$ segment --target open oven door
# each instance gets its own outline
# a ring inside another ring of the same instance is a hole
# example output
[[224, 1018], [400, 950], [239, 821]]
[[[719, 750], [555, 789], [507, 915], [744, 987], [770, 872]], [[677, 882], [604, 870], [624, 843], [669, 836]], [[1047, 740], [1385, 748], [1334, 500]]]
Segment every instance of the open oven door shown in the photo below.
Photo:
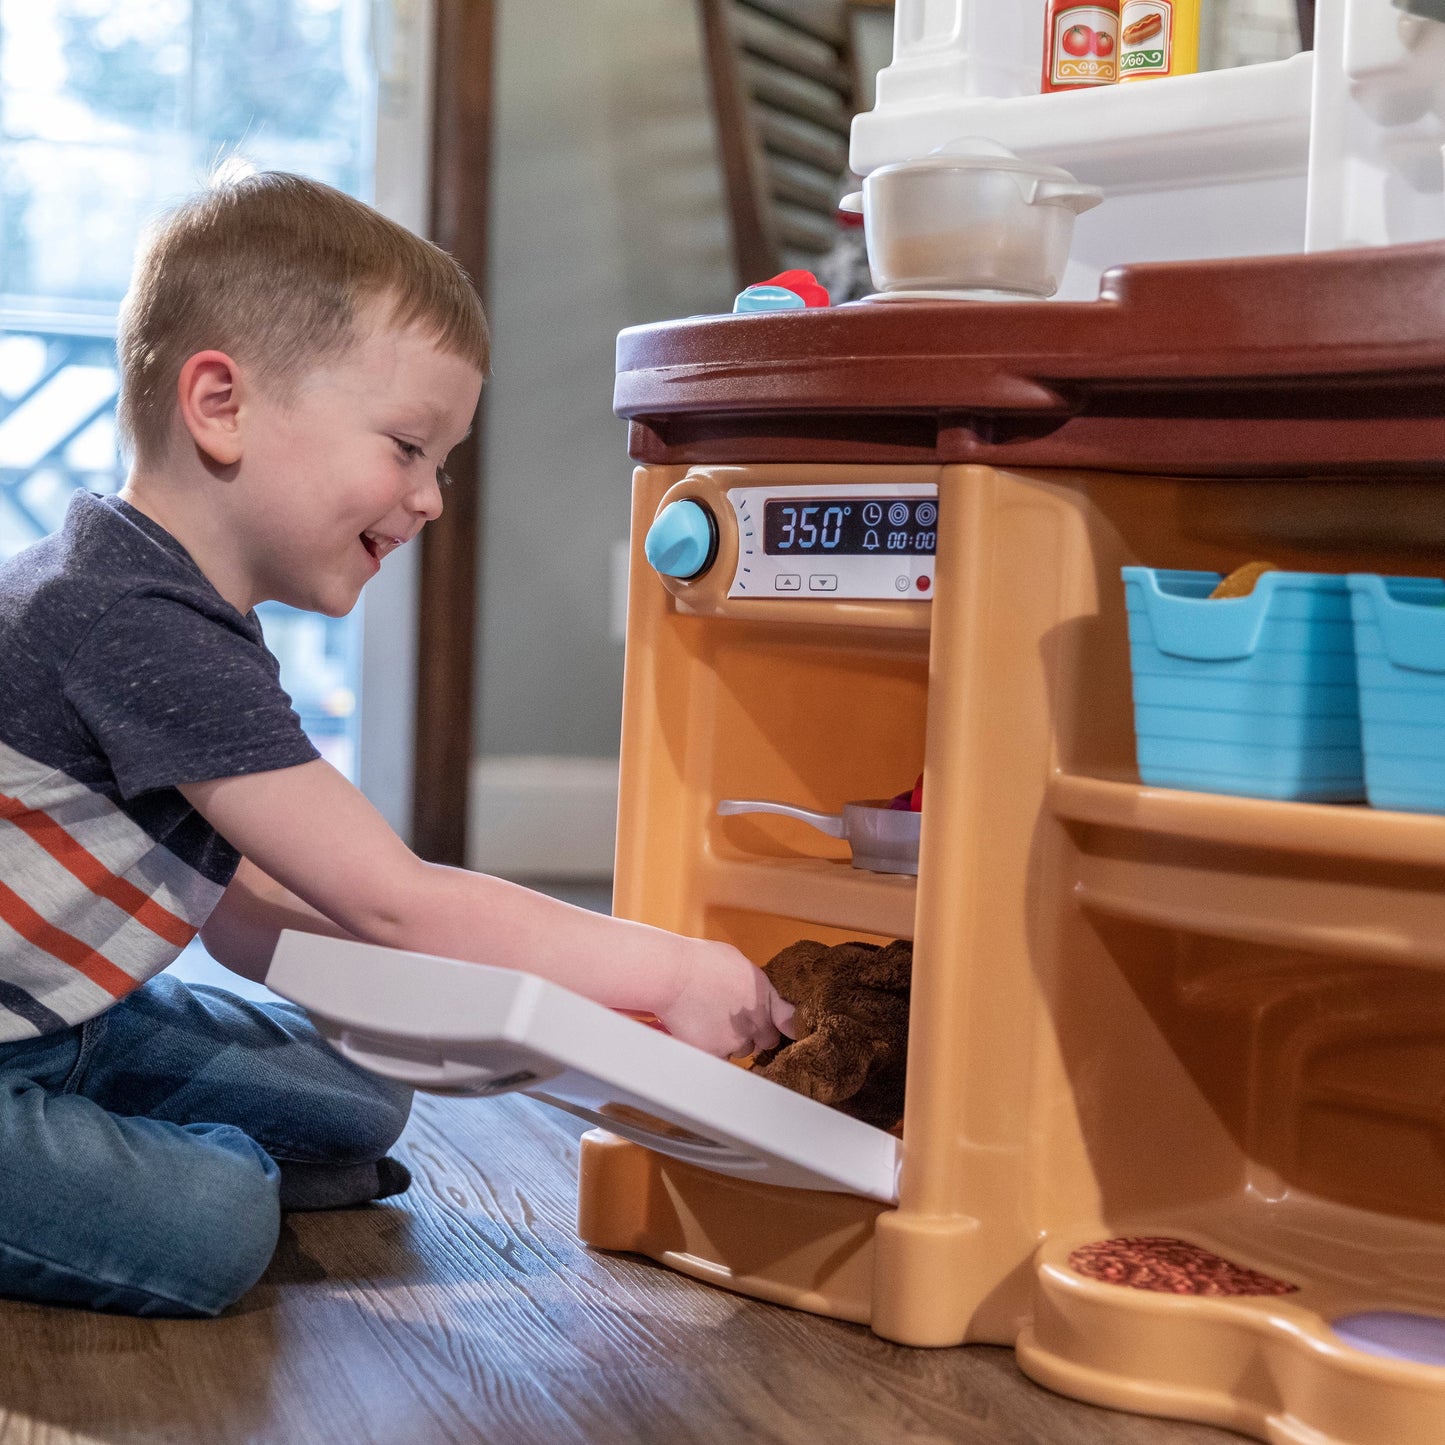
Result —
[[291, 931], [282, 932], [265, 983], [273, 991], [305, 1008], [327, 1041], [355, 1064], [426, 1091], [472, 1097], [521, 1091], [663, 1154], [725, 1174], [783, 1186], [850, 1193], [896, 1204], [901, 1142], [892, 1135], [770, 1082], [548, 981], [512, 970]]

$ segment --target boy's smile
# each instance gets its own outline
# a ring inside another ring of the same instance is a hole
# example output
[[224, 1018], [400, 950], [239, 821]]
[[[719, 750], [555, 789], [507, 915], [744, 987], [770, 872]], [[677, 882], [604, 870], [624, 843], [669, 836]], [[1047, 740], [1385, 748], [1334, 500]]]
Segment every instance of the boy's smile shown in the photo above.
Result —
[[218, 591], [242, 613], [269, 598], [334, 617], [347, 614], [384, 559], [442, 512], [443, 461], [469, 431], [482, 380], [472, 362], [440, 349], [426, 330], [391, 325], [386, 306], [374, 301], [357, 318], [357, 340], [338, 357], [314, 365], [289, 386], [271, 383], [253, 367], [218, 352], [197, 353], [182, 369], [180, 413], [187, 430], [159, 468], [133, 475], [123, 495], [180, 540]]
[[376, 559], [378, 568], [382, 559], [392, 550], [404, 544], [409, 539], [404, 537], [388, 537], [366, 532], [362, 537], [363, 543], [369, 553]]

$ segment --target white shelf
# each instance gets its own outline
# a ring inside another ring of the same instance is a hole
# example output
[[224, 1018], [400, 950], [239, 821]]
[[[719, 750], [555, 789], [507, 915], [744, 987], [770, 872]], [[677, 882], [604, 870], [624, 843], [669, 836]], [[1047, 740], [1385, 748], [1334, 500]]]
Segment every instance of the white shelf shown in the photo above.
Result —
[[1224, 182], [1242, 182], [1305, 175], [1308, 161], [1314, 54], [1306, 52], [1282, 61], [1148, 82], [1050, 94], [999, 98], [936, 97], [907, 107], [877, 109], [854, 118], [850, 166], [859, 175], [892, 162], [922, 155], [939, 144], [960, 136], [987, 136], [1026, 157], [1060, 166], [1115, 195]]

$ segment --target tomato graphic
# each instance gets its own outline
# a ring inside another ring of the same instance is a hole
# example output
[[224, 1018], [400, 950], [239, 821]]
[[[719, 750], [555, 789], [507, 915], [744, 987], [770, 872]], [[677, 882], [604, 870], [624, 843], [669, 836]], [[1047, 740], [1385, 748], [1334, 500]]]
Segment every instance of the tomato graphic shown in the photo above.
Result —
[[1099, 31], [1094, 34], [1093, 45], [1093, 53], [1102, 58], [1111, 57], [1115, 48], [1115, 41], [1112, 35], [1104, 31]]
[[1090, 27], [1076, 24], [1064, 31], [1061, 40], [1061, 47], [1066, 54], [1080, 58], [1088, 54], [1096, 34]]

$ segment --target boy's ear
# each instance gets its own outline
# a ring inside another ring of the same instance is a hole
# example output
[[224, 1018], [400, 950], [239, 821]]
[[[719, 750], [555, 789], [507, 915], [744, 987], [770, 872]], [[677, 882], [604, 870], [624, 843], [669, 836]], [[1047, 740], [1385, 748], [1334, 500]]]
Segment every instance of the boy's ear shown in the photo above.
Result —
[[178, 379], [178, 406], [182, 420], [199, 450], [218, 466], [230, 466], [239, 461], [242, 453], [240, 415], [243, 386], [239, 369], [234, 361], [222, 351], [209, 350], [195, 353], [182, 364]]

